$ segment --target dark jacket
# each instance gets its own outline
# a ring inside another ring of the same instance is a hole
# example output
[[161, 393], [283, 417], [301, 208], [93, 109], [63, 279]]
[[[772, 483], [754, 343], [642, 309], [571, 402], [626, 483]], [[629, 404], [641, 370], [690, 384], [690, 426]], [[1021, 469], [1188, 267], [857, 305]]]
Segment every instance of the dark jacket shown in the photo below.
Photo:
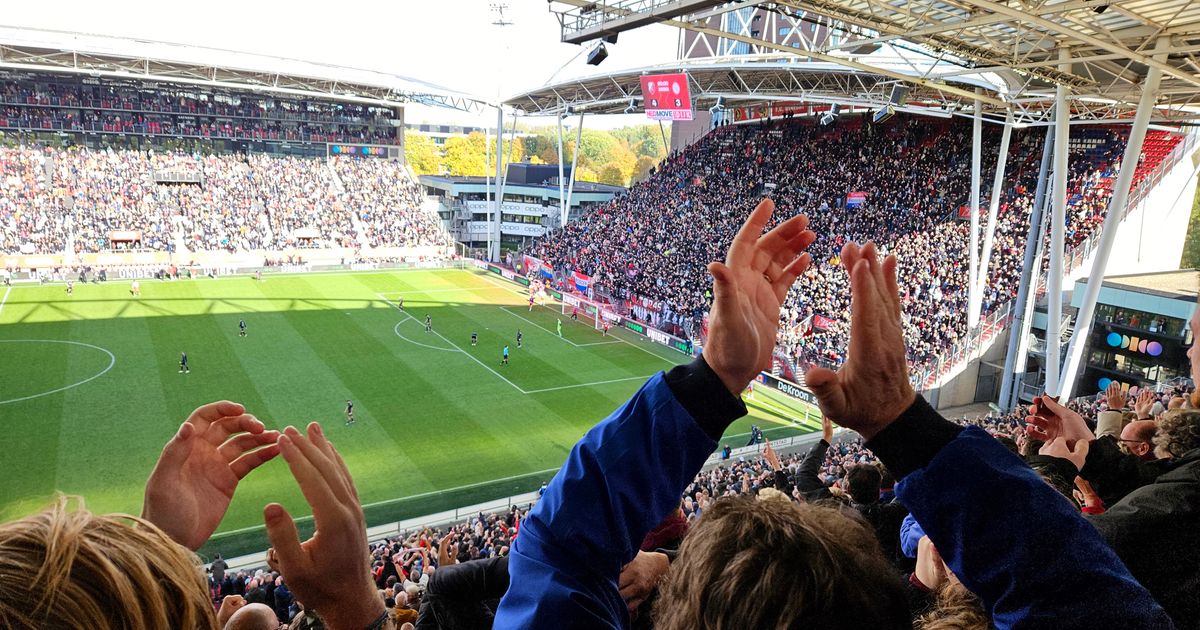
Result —
[[1181, 629], [1200, 629], [1200, 447], [1168, 462], [1170, 466], [1151, 483], [1135, 489], [1103, 513], [1089, 519], [1134, 575], [1155, 597]]
[[897, 501], [885, 502], [879, 501], [869, 504], [852, 503], [852, 507], [870, 524], [878, 539], [885, 555], [891, 563], [903, 572], [910, 572], [914, 564], [902, 553], [900, 545], [900, 535], [901, 525], [909, 511]]

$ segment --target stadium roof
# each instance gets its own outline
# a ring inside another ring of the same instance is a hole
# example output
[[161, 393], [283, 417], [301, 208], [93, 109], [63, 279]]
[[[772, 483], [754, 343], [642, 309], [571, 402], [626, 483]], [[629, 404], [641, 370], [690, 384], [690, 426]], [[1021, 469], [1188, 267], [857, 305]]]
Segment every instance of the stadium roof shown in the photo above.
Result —
[[271, 92], [306, 97], [392, 106], [413, 103], [470, 111], [480, 110], [485, 101], [474, 96], [401, 75], [207, 47], [79, 33], [0, 26], [0, 68], [38, 72], [55, 72], [176, 83], [187, 83], [238, 90]]
[[[632, 100], [641, 100], [640, 77], [646, 74], [685, 72], [691, 80], [691, 92], [697, 108], [709, 107], [722, 97], [726, 107], [743, 107], [775, 102], [819, 102], [874, 107], [887, 105], [891, 88], [899, 82], [889, 76], [866, 73], [836, 64], [798, 61], [795, 55], [773, 54], [765, 55], [699, 59], [625, 70], [609, 74], [567, 80], [510, 98], [506, 104], [532, 114], [559, 114], [569, 109], [591, 113], [622, 114]], [[909, 103], [931, 103], [935, 107], [903, 106], [899, 110], [949, 117], [957, 108], [947, 106], [939, 90], [917, 86], [909, 93]], [[956, 77], [950, 83], [966, 91], [978, 86], [990, 92], [996, 91], [993, 84], [979, 77]]]
[[[985, 110], [997, 116], [1010, 109], [1018, 123], [1039, 124], [1052, 119], [1055, 85], [1068, 86], [1075, 120], [1124, 120], [1132, 117], [1148, 70], [1152, 65], [1164, 72], [1154, 120], [1160, 122], [1200, 120], [1200, 3], [1186, 0], [774, 0], [553, 0], [552, 10], [560, 14], [563, 41], [583, 43], [656, 22], [701, 34], [744, 43], [759, 52], [781, 52], [799, 59], [835, 65], [919, 87], [940, 106], [952, 110], [972, 101], [974, 96], [955, 78], [989, 72], [1000, 79], [982, 99]], [[799, 48], [710, 27], [710, 17], [748, 7], [823, 27], [839, 35]], [[878, 48], [922, 54], [931, 63], [905, 70], [876, 63], [877, 54], [855, 53]], [[542, 90], [568, 90], [562, 83]], [[829, 68], [814, 67], [819, 74]]]

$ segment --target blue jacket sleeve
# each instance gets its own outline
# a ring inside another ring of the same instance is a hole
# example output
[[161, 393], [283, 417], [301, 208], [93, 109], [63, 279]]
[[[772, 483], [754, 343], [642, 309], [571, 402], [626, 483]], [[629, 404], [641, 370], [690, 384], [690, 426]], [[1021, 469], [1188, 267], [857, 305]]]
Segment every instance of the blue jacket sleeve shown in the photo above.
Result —
[[716, 448], [720, 432], [736, 415], [710, 424], [688, 412], [695, 399], [683, 404], [675, 394], [699, 386], [707, 388], [698, 398], [713, 395], [713, 386], [719, 388], [725, 412], [745, 414], [744, 406], [724, 388], [702, 359], [691, 366], [653, 377], [627, 403], [584, 435], [521, 526], [509, 559], [511, 586], [502, 600], [495, 619], [494, 628], [618, 628], [628, 626], [628, 610], [618, 591], [620, 569], [633, 558], [643, 537], [678, 506], [681, 494]]
[[918, 524], [911, 512], [905, 516], [901, 524], [900, 537], [900, 542], [902, 553], [907, 557], [916, 559], [920, 540], [925, 534], [919, 523]]
[[[912, 408], [868, 443], [891, 470], [905, 473], [896, 493], [935, 544], [942, 557], [966, 587], [982, 599], [999, 630], [1041, 628], [1070, 629], [1075, 628], [1170, 629], [1174, 625], [1148, 591], [1140, 585], [1082, 515], [1019, 458], [983, 430], [976, 427], [953, 431], [938, 424], [948, 423], [919, 398]], [[914, 468], [914, 461], [900, 454], [903, 444], [918, 436], [935, 438], [916, 448], [932, 454], [924, 465]]]

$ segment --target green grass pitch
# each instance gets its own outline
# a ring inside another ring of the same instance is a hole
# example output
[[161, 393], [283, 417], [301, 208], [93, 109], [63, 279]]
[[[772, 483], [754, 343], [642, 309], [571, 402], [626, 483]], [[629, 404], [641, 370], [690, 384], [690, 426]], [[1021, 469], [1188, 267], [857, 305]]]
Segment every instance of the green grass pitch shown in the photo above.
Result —
[[[93, 511], [139, 513], [143, 483], [166, 440], [197, 405], [224, 398], [240, 402], [272, 429], [319, 420], [345, 456], [372, 526], [531, 491], [553, 475], [577, 438], [624, 401], [651, 375], [686, 360], [684, 355], [621, 330], [604, 337], [588, 325], [572, 322], [547, 305], [528, 310], [523, 288], [478, 271], [446, 270], [270, 275], [261, 283], [248, 277], [142, 282], [142, 297], [131, 298], [129, 281], [81, 285], [68, 297], [64, 285], [22, 286], [0, 291], [0, 434], [4, 464], [0, 482], [0, 519], [9, 520], [43, 508], [57, 492], [82, 495]], [[308, 514], [307, 506], [281, 459], [263, 466], [242, 483], [217, 535], [202, 552], [232, 555], [265, 549], [260, 509], [276, 499], [297, 516]], [[752, 416], [734, 423], [726, 436], [733, 447], [743, 445], [752, 422], [765, 426], [769, 437], [792, 435], [817, 428], [820, 420], [784, 396], [756, 396]], [[345, 400], [354, 400], [356, 425], [344, 427]], [[188, 351], [191, 374], [178, 374], [179, 352]], [[511, 364], [500, 366], [501, 347], [510, 345]], [[238, 337], [238, 319], [247, 320], [248, 337]], [[434, 333], [424, 332], [425, 314], [432, 316]], [[518, 327], [524, 332], [524, 348], [514, 344]], [[557, 319], [564, 320], [563, 338], [553, 332]], [[470, 346], [470, 333], [479, 333], [478, 346]], [[403, 296], [404, 312], [393, 305]]]

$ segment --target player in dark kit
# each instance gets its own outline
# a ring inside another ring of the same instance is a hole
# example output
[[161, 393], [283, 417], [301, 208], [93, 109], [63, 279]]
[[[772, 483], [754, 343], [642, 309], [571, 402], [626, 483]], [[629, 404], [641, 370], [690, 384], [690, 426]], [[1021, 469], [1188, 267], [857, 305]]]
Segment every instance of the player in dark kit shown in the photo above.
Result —
[[243, 318], [243, 320], [239, 320], [239, 336], [243, 337], [247, 337], [247, 327], [246, 323]]
[[181, 352], [179, 373], [190, 373], [190, 369], [188, 365], [188, 357], [186, 352]]
[[404, 300], [402, 296], [398, 297], [397, 305], [398, 309], [403, 311], [404, 309]]
[[72, 281], [68, 281], [66, 287], [66, 293], [69, 297], [73, 295], [73, 283]]
[[502, 352], [502, 365], [508, 365], [509, 361], [509, 346], [505, 345]]
[[432, 332], [431, 316], [427, 315], [425, 319], [425, 332]]
[[353, 402], [347, 398], [346, 405], [346, 426], [348, 427], [354, 425], [353, 408]]
[[477, 333], [472, 331], [471, 336], [471, 345], [476, 347], [477, 343]]
[[523, 332], [518, 328], [516, 335], [516, 339], [517, 347], [520, 348], [522, 347], [523, 339]]

